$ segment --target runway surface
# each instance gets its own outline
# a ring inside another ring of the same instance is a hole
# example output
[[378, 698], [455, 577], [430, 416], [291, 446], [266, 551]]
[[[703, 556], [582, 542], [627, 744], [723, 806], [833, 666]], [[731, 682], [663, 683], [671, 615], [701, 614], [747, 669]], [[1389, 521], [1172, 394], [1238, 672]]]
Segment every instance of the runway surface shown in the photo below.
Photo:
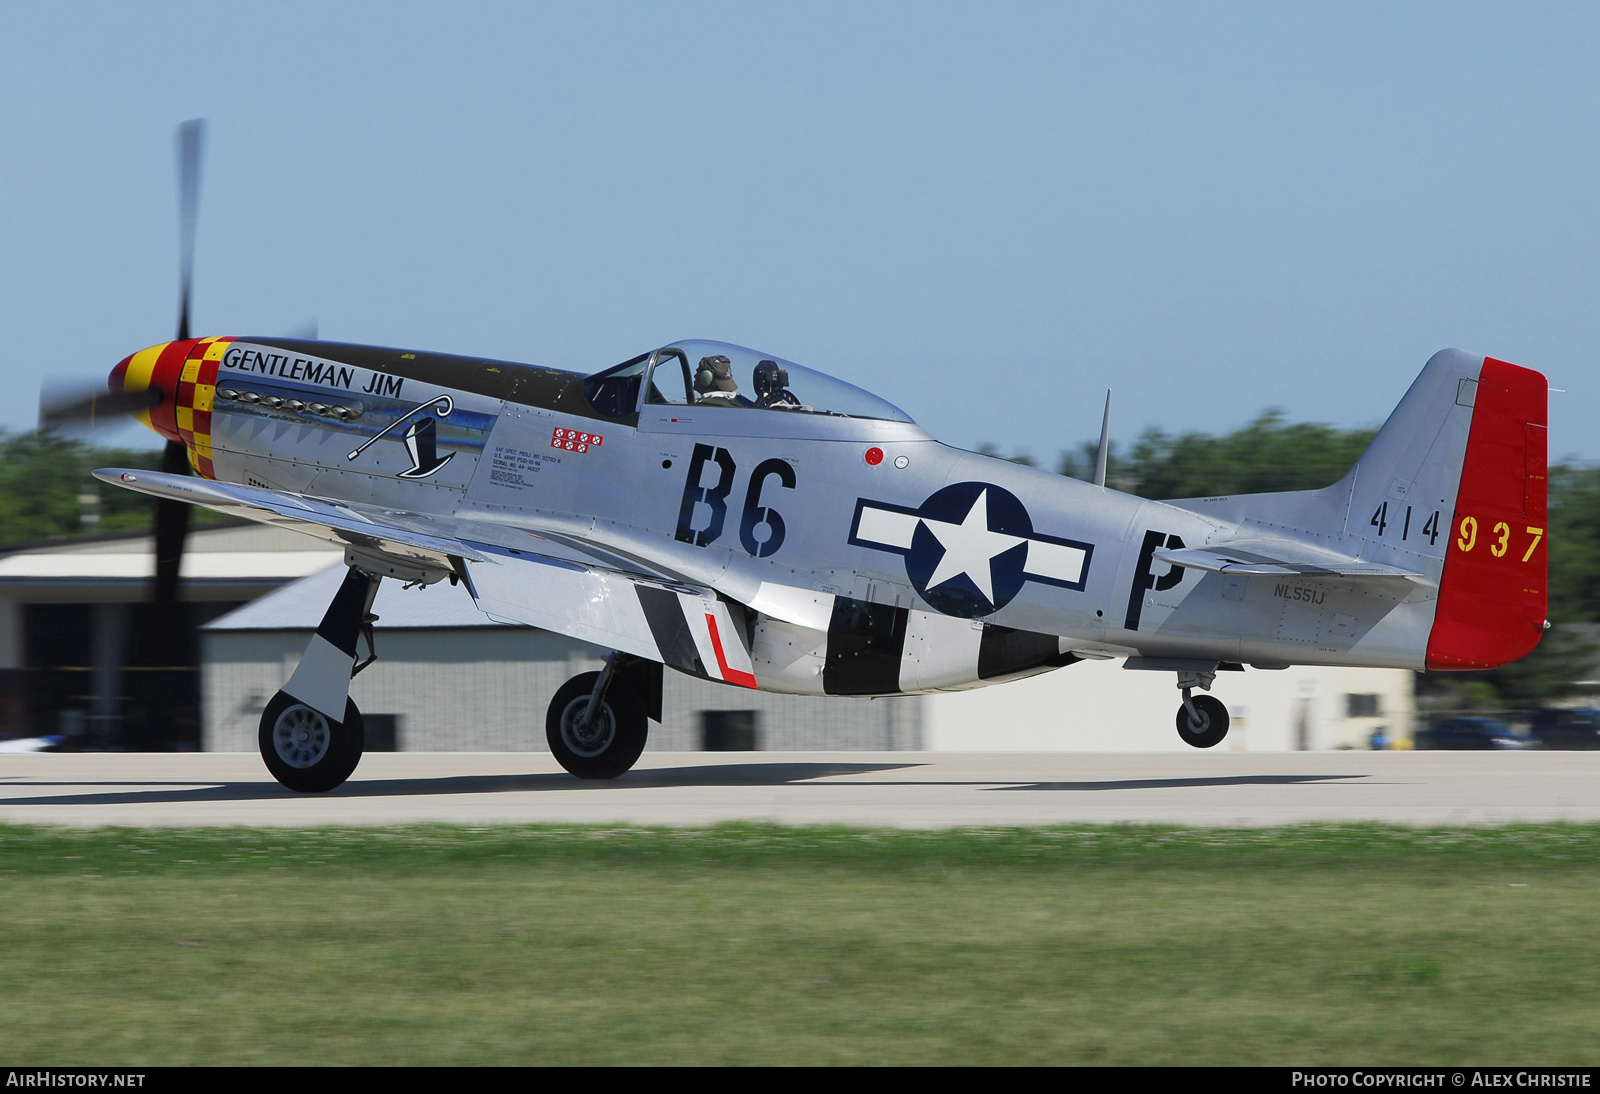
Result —
[[0, 822], [90, 826], [385, 825], [416, 822], [705, 824], [728, 821], [909, 827], [1135, 822], [1217, 826], [1259, 826], [1311, 821], [1378, 821], [1411, 825], [1490, 825], [1517, 822], [1600, 821], [1600, 753], [1398, 753], [990, 754], [848, 753], [650, 753], [632, 772], [614, 782], [580, 783], [543, 754], [401, 753], [368, 755], [351, 781], [329, 795], [295, 795], [278, 786], [254, 754], [41, 754], [0, 756]]

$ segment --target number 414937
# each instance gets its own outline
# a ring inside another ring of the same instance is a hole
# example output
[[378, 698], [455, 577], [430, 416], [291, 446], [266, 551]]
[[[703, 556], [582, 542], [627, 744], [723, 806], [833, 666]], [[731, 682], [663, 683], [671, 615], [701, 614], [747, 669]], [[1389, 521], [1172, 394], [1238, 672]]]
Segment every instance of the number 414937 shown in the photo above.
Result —
[[[1370, 523], [1379, 536], [1385, 536], [1392, 524], [1400, 523], [1402, 540], [1409, 540], [1412, 522], [1412, 506], [1406, 506], [1403, 517], [1391, 521], [1386, 500], [1374, 511]], [[1493, 527], [1489, 539], [1489, 552], [1496, 558], [1504, 557], [1511, 549], [1512, 528], [1506, 521], [1499, 521]], [[1475, 517], [1466, 516], [1461, 519], [1456, 545], [1463, 552], [1471, 552], [1478, 543], [1478, 523]], [[1421, 526], [1420, 535], [1427, 537], [1430, 545], [1436, 543], [1440, 530], [1440, 513], [1436, 509]], [[1521, 561], [1528, 562], [1544, 536], [1545, 529], [1526, 525], [1524, 533], [1530, 537]]]

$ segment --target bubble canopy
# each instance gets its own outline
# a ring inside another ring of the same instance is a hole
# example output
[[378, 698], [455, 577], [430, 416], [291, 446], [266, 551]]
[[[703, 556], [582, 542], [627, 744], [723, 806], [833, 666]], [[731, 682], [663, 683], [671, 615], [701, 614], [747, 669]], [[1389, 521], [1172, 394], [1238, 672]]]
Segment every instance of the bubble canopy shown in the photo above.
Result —
[[851, 384], [793, 362], [741, 346], [709, 340], [683, 340], [639, 356], [589, 377], [584, 384], [585, 395], [598, 413], [611, 417], [624, 417], [646, 404], [726, 408], [731, 410], [860, 418], [915, 424], [906, 413], [885, 400]]

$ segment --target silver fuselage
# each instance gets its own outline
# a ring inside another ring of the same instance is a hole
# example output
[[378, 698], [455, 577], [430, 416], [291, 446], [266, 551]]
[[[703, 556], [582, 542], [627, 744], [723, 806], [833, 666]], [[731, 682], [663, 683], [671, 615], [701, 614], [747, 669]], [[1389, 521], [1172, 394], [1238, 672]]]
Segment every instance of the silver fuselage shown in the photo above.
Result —
[[[208, 448], [215, 480], [387, 508], [448, 523], [461, 538], [513, 549], [565, 535], [710, 589], [746, 608], [747, 642], [762, 689], [877, 694], [970, 687], [1063, 664], [1070, 656], [994, 660], [980, 673], [981, 651], [1012, 632], [1056, 640], [1053, 654], [1281, 666], [1289, 662], [1421, 668], [1435, 600], [1428, 581], [1383, 583], [1205, 572], [1160, 563], [1151, 550], [1241, 538], [1408, 565], [1438, 581], [1447, 541], [1407, 528], [1405, 537], [1360, 534], [1348, 483], [1310, 494], [1271, 495], [1267, 511], [1243, 498], [1160, 503], [942, 444], [910, 422], [713, 405], [641, 405], [626, 415], [603, 417], [583, 398], [581, 375], [530, 369], [527, 384], [498, 375], [517, 366], [464, 362], [459, 384], [439, 365], [423, 376], [357, 364], [337, 346], [238, 339], [218, 363]], [[867, 605], [865, 627], [898, 628], [899, 667], [865, 669], [845, 687], [824, 686], [831, 628], [845, 604]], [[417, 418], [428, 408], [434, 470], [420, 464], [417, 438], [394, 426]]]

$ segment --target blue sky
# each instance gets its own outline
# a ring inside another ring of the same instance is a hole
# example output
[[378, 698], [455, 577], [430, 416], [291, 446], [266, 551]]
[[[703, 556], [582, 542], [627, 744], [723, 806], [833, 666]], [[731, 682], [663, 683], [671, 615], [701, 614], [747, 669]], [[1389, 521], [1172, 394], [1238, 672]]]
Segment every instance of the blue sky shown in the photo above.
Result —
[[189, 116], [209, 119], [196, 272], [196, 332], [284, 334], [315, 318], [324, 338], [470, 353], [589, 370], [679, 337], [709, 337], [751, 345], [849, 379], [901, 405], [939, 437], [968, 448], [986, 440], [1045, 459], [1097, 435], [1104, 388], [1116, 389], [1112, 434], [1124, 444], [1146, 429], [1222, 431], [1276, 405], [1291, 418], [1354, 426], [1379, 423], [1433, 350], [1453, 345], [1540, 369], [1551, 378], [1553, 454], [1599, 460], [1600, 346], [1600, 6], [1509, 5], [371, 4], [35, 4], [0, 0], [0, 427], [31, 426], [41, 376], [100, 376], [131, 350], [171, 337], [177, 300], [174, 125]]

